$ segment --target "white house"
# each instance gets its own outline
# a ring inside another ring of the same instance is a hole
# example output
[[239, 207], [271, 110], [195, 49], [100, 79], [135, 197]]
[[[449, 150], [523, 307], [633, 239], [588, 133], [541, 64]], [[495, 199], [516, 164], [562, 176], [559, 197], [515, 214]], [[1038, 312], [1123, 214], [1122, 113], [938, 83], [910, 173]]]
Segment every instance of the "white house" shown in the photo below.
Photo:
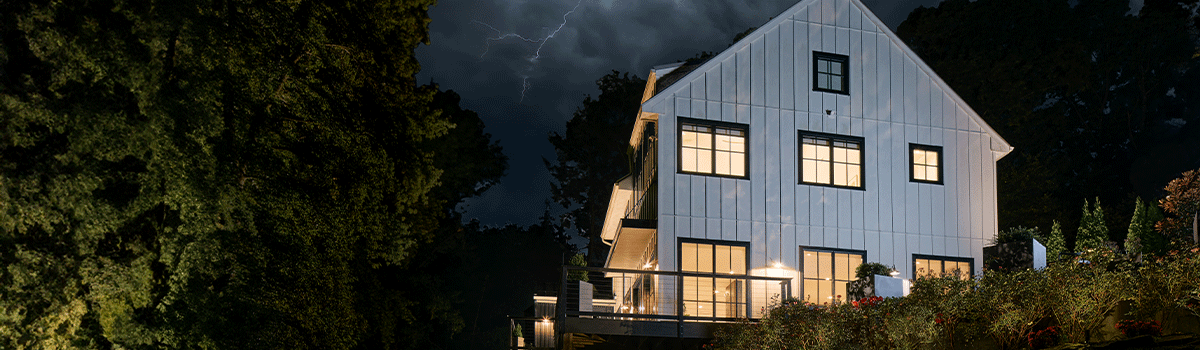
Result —
[[635, 171], [615, 185], [602, 237], [612, 245], [606, 268], [691, 273], [677, 276], [654, 275], [653, 279], [634, 283], [628, 278], [615, 278], [613, 289], [619, 310], [653, 309], [654, 313], [707, 317], [752, 317], [780, 290], [740, 276], [792, 277], [791, 295], [820, 304], [846, 295], [845, 285], [854, 278], [853, 270], [860, 262], [878, 262], [897, 267], [902, 277], [911, 278], [917, 273], [965, 270], [980, 273], [983, 244], [997, 233], [996, 161], [1013, 149], [928, 66], [858, 0], [802, 0], [708, 61], [660, 66], [651, 70], [630, 145], [637, 151]]

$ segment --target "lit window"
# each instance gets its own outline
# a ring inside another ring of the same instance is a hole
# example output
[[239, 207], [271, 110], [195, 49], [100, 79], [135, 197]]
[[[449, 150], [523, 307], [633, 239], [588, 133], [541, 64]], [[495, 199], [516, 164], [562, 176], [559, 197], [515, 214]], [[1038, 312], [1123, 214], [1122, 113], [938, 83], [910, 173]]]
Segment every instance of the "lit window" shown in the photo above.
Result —
[[745, 279], [721, 278], [720, 275], [742, 277], [746, 275], [746, 245], [697, 242], [681, 242], [682, 272], [713, 274], [713, 277], [683, 277], [684, 284], [683, 299], [685, 316], [700, 317], [734, 318], [745, 317]]
[[803, 287], [802, 294], [805, 301], [818, 304], [827, 303], [839, 299], [843, 302], [848, 299], [846, 289], [847, 283], [855, 280], [855, 270], [864, 260], [865, 254], [860, 252], [820, 250], [801, 248], [801, 256], [803, 263]]
[[800, 132], [801, 151], [801, 183], [828, 185], [838, 187], [863, 188], [862, 180], [863, 170], [862, 139], [832, 135], [806, 133]]
[[818, 91], [831, 92], [843, 94], [848, 94], [849, 74], [848, 72], [849, 62], [848, 56], [818, 52], [814, 52], [814, 91]]
[[923, 255], [914, 255], [914, 267], [915, 275], [919, 277], [925, 276], [930, 277], [936, 277], [944, 275], [954, 275], [963, 279], [967, 279], [971, 278], [972, 270], [972, 258], [961, 258], [943, 257]]
[[942, 184], [942, 168], [941, 163], [942, 147], [914, 144], [910, 144], [911, 174], [911, 181]]
[[739, 124], [718, 123], [681, 118], [680, 129], [680, 171], [686, 173], [706, 174], [736, 177], [745, 177], [747, 172], [747, 126]]

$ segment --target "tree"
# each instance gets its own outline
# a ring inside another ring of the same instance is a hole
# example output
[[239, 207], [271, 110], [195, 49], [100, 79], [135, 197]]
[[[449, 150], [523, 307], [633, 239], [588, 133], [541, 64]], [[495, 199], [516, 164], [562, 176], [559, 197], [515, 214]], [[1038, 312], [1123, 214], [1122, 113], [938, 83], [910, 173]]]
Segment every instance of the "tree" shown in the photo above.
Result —
[[947, 0], [932, 8], [916, 8], [896, 33], [986, 121], [1016, 149], [997, 163], [999, 218], [1002, 227], [1044, 225], [1053, 219], [1073, 226], [1076, 218], [1068, 214], [1079, 199], [1092, 194], [1116, 200], [1118, 210], [1108, 214], [1118, 223], [1130, 219], [1133, 205], [1131, 174], [1148, 170], [1131, 167], [1132, 160], [1148, 153], [1166, 138], [1153, 128], [1169, 118], [1186, 118], [1195, 114], [1196, 104], [1183, 96], [1194, 96], [1200, 89], [1193, 76], [1200, 61], [1193, 59], [1196, 25], [1187, 6], [1174, 1], [1147, 1], [1136, 16], [1128, 16], [1127, 2], [1105, 1]]
[[1186, 246], [1190, 237], [1191, 244], [1196, 244], [1200, 241], [1197, 237], [1198, 226], [1197, 222], [1200, 222], [1200, 169], [1184, 172], [1180, 177], [1169, 182], [1165, 189], [1168, 195], [1159, 202], [1162, 207], [1170, 216], [1159, 222], [1156, 227], [1159, 232], [1170, 239], [1175, 246]]
[[1106, 243], [1109, 239], [1109, 232], [1105, 224], [1104, 213], [1098, 197], [1090, 210], [1088, 201], [1085, 199], [1079, 228], [1076, 237], [1075, 251], [1080, 251], [1106, 248]]
[[545, 162], [555, 180], [552, 184], [552, 199], [570, 211], [564, 217], [564, 226], [575, 228], [580, 236], [588, 238], [588, 258], [590, 266], [597, 266], [603, 263], [607, 256], [607, 246], [601, 242], [600, 234], [614, 183], [629, 172], [629, 160], [626, 153], [629, 146], [628, 142], [640, 104], [646, 80], [614, 71], [596, 81], [601, 93], [596, 99], [587, 96], [566, 127], [565, 135], [553, 134], [548, 139], [555, 146], [557, 163]]
[[1061, 254], [1068, 252], [1066, 248], [1064, 236], [1059, 222], [1056, 220], [1052, 222], [1052, 228], [1045, 238], [1043, 237], [1049, 261], [1056, 261], [1062, 258]]
[[1136, 206], [1134, 211], [1133, 218], [1130, 224], [1125, 246], [1127, 254], [1152, 254], [1157, 255], [1165, 253], [1168, 241], [1163, 236], [1156, 232], [1154, 228], [1163, 218], [1163, 214], [1156, 205], [1146, 205], [1139, 196], [1136, 201]]
[[[412, 78], [419, 68], [412, 52], [418, 43], [428, 43], [426, 12], [433, 0], [394, 2], [375, 1], [217, 2], [132, 2], [119, 0], [83, 3], [0, 2], [0, 180], [0, 296], [0, 347], [165, 347], [348, 348], [365, 344], [391, 344], [386, 338], [416, 300], [407, 296], [373, 299], [390, 291], [387, 278], [414, 260], [418, 245], [430, 243], [451, 199], [432, 196], [442, 174], [432, 142], [452, 131], [453, 123], [431, 107], [437, 89], [417, 86]], [[446, 187], [447, 198], [476, 192]]]

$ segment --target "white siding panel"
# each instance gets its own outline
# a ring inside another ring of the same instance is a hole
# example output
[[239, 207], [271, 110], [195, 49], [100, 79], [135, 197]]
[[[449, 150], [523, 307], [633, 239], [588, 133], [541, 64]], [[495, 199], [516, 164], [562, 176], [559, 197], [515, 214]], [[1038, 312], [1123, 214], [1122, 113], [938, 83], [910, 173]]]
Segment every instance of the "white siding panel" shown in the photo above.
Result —
[[908, 213], [913, 209], [906, 194], [906, 187], [908, 182], [907, 173], [907, 159], [909, 158], [897, 153], [906, 152], [907, 146], [904, 141], [904, 129], [902, 125], [894, 124], [891, 137], [891, 150], [889, 150], [889, 155], [895, 158], [891, 158], [891, 168], [890, 181], [892, 188], [893, 231], [898, 232], [908, 232], [908, 227], [906, 224]]
[[782, 241], [782, 234], [781, 225], [778, 223], [766, 223], [766, 246], [767, 264], [772, 265], [776, 262], [782, 263], [781, 257]]
[[675, 214], [682, 216], [689, 216], [691, 212], [691, 196], [690, 187], [691, 175], [671, 174], [667, 176], [673, 176], [675, 180], [674, 200]]
[[931, 135], [930, 144], [943, 146], [942, 161], [939, 165], [943, 175], [940, 179], [944, 183], [941, 185], [930, 185], [931, 191], [930, 196], [932, 203], [932, 234], [939, 237], [946, 235], [945, 228], [946, 216], [946, 212], [955, 208], [946, 206], [945, 195], [946, 190], [945, 186], [946, 180], [944, 175], [946, 172], [944, 139], [942, 139], [943, 133], [942, 129], [934, 129]]
[[675, 226], [675, 222], [679, 219], [673, 216], [667, 215], [660, 221], [657, 234], [658, 238], [657, 244], [658, 252], [658, 264], [660, 269], [664, 271], [671, 271], [676, 270], [675, 263], [679, 260], [675, 257], [676, 249], [675, 243], [677, 240]]
[[903, 74], [904, 78], [903, 93], [903, 98], [905, 118], [906, 123], [912, 125], [917, 125], [919, 118], [917, 114], [917, 103], [918, 75], [921, 74], [913, 61], [905, 56], [902, 60], [904, 69]]
[[782, 224], [781, 231], [781, 240], [780, 247], [781, 255], [780, 260], [789, 267], [798, 269], [799, 265], [798, 264], [798, 246], [796, 242], [796, 226], [791, 224]]
[[[852, 117], [849, 117], [844, 111], [842, 114], [834, 116], [837, 124], [836, 133], [842, 135], [851, 135], [851, 121]], [[839, 100], [846, 96], [843, 95], [838, 95], [836, 96]], [[843, 107], [848, 108], [848, 106], [842, 106], [839, 102], [839, 107]], [[841, 110], [845, 111], [845, 109]]]
[[863, 118], [863, 66], [862, 33], [857, 31], [849, 31], [850, 43], [849, 57], [850, 61], [850, 94], [849, 99], [851, 104], [848, 111], [850, 116], [859, 118]]
[[[970, 256], [974, 256], [972, 248], [972, 240], [968, 238], [962, 238], [958, 239], [959, 245], [958, 252], [958, 256], [965, 257]], [[977, 265], [975, 270], [979, 271], [978, 261], [976, 264]]]
[[723, 82], [721, 75], [722, 71], [722, 65], [718, 64], [713, 67], [707, 72], [705, 73], [706, 99], [709, 101], [717, 102], [722, 101], [722, 94], [721, 89]]
[[795, 193], [797, 180], [796, 176], [798, 155], [797, 156], [798, 143], [796, 139], [797, 134], [794, 125], [796, 112], [784, 109], [780, 114], [780, 124], [776, 133], [779, 139], [781, 153], [780, 158], [780, 203], [781, 223], [796, 223], [796, 197]]
[[806, 22], [809, 21], [809, 14], [810, 12], [808, 7], [804, 7], [792, 17], [793, 20], [798, 21]]
[[742, 221], [738, 220], [737, 223], [737, 241], [742, 242], [750, 242], [752, 234], [752, 226], [750, 221]]
[[931, 116], [930, 93], [931, 95], [930, 81], [929, 77], [922, 71], [916, 71], [917, 81], [916, 101], [917, 107], [917, 124], [923, 126], [927, 126], [931, 125]]
[[765, 152], [763, 151], [765, 146], [765, 109], [762, 107], [751, 107], [750, 135], [750, 182], [752, 193], [751, 198], [752, 220], [757, 221], [765, 221], [766, 214], [765, 181]]
[[971, 192], [971, 162], [969, 161], [971, 144], [967, 132], [961, 131], [955, 133], [958, 141], [956, 147], [957, 160], [956, 183], [959, 187], [956, 192], [958, 195], [958, 231], [959, 237], [971, 237], [972, 233], [972, 222], [971, 205], [972, 201]]
[[981, 139], [978, 133], [969, 133], [969, 146], [970, 156], [971, 209], [972, 219], [971, 238], [983, 238], [984, 211], [984, 194], [982, 193], [983, 187], [982, 183], [983, 179], [982, 173], [983, 169], [981, 148]]
[[751, 47], [748, 45], [737, 51], [736, 56], [737, 69], [735, 74], [736, 78], [736, 101], [740, 104], [749, 104], [751, 101], [751, 91], [750, 87], [751, 83]]
[[906, 233], [926, 233], [921, 228], [921, 221], [925, 219], [925, 214], [928, 214], [928, 206], [921, 200], [918, 183], [910, 182], [909, 172], [911, 164], [910, 157], [907, 151], [910, 142], [917, 140], [917, 127], [914, 125], [906, 125], [904, 129], [905, 131], [905, 142], [896, 149], [895, 153], [903, 153], [899, 160], [904, 164], [900, 169], [903, 175], [901, 176], [906, 205], [905, 230]]
[[889, 88], [891, 93], [889, 102], [890, 116], [890, 120], [898, 124], [905, 123], [904, 106], [904, 90], [906, 90], [904, 83], [904, 63], [905, 59], [902, 53], [897, 46], [889, 45], [890, 55], [890, 71], [883, 73], [890, 77], [890, 84]]
[[691, 81], [691, 97], [695, 100], [702, 100], [706, 98], [706, 76], [702, 74]]
[[692, 117], [691, 110], [691, 103], [690, 99], [686, 98], [680, 98], [678, 97], [674, 99], [675, 101], [675, 111], [678, 116]]
[[812, 54], [808, 48], [809, 42], [809, 26], [801, 22], [796, 22], [793, 28], [793, 59], [794, 63], [793, 68], [793, 91], [796, 110], [805, 112], [809, 110], [809, 96], [811, 88], [808, 85], [812, 80], [811, 64], [808, 62]]
[[997, 216], [997, 208], [995, 172], [995, 164], [993, 155], [990, 149], [991, 137], [983, 133], [980, 144], [981, 152], [982, 173], [981, 190], [983, 193], [983, 200], [984, 204], [983, 209], [983, 225], [984, 227], [982, 239], [988, 239], [992, 238], [998, 233]]
[[706, 185], [706, 189], [705, 193], [706, 203], [705, 207], [706, 209], [705, 216], [711, 218], [721, 218], [722, 206], [721, 200], [723, 195], [722, 188], [722, 178], [709, 176], [704, 176]]
[[[807, 42], [808, 50], [805, 54], [806, 64], [804, 69], [804, 75], [806, 82], [803, 89], [798, 89], [798, 91], [808, 92], [808, 111], [814, 113], [823, 113], [823, 103], [822, 101], [823, 93], [817, 92], [813, 90], [812, 82], [814, 73], [812, 72], [813, 66], [812, 59], [814, 51], [824, 51], [823, 46], [822, 27], [817, 24], [810, 24], [808, 33], [809, 37]], [[814, 129], [815, 132], [821, 129]]]
[[701, 217], [706, 216], [706, 190], [707, 186], [705, 176], [689, 175], [691, 179], [690, 193], [691, 206], [690, 210], [693, 217]]
[[752, 251], [751, 258], [751, 264], [750, 268], [760, 268], [766, 266], [766, 222], [752, 222], [751, 246], [750, 249]]
[[820, 27], [821, 29], [821, 35], [822, 39], [821, 46], [821, 51], [829, 53], [837, 53], [837, 32], [836, 28], [828, 25], [824, 25]]
[[821, 7], [821, 13], [820, 22], [824, 24], [831, 25], [836, 23], [835, 12], [834, 8], [836, 0], [819, 0]]
[[720, 217], [724, 219], [737, 219], [737, 182], [738, 180], [726, 178], [720, 179], [721, 195], [720, 203], [721, 211]]
[[736, 122], [743, 124], [750, 124], [750, 106], [745, 104], [737, 104], [736, 107]]
[[860, 16], [862, 16], [863, 30], [869, 32], [874, 32], [878, 31], [877, 26], [868, 18], [866, 13], [860, 13]]
[[951, 256], [956, 257], [963, 256], [959, 253], [958, 238], [949, 236], [943, 238], [945, 247], [945, 256]]
[[863, 19], [862, 15], [858, 8], [854, 5], [847, 1], [848, 7], [848, 11], [845, 15], [849, 17], [849, 24], [850, 28], [855, 29], [862, 29], [862, 25]]
[[737, 241], [737, 220], [732, 220], [726, 219], [721, 221], [721, 239], [728, 241]]
[[838, 229], [834, 227], [823, 227], [824, 233], [824, 246], [829, 248], [848, 249], [849, 247], [849, 243], [848, 239], [839, 239], [838, 234]]
[[727, 102], [737, 102], [737, 88], [738, 84], [737, 75], [737, 70], [738, 54], [735, 53], [724, 60], [721, 64], [721, 82], [722, 86], [721, 91], [722, 97], [722, 101]]
[[720, 219], [712, 218], [708, 218], [706, 221], [706, 238], [712, 240], [719, 240], [723, 239], [722, 234], [722, 230], [723, 224]]
[[[695, 118], [702, 119], [706, 119], [719, 120], [719, 117], [707, 118], [707, 106], [705, 101], [701, 99], [691, 99], [691, 116]], [[700, 95], [703, 96], [703, 91], [701, 91]], [[702, 78], [697, 80], [702, 82]]]
[[896, 266], [898, 269], [902, 269], [902, 264], [896, 264], [894, 257], [894, 253], [898, 251], [897, 247], [894, 243], [893, 238], [894, 234], [890, 232], [881, 232], [879, 236], [879, 247], [878, 256], [876, 261], [883, 264]]
[[[689, 217], [683, 217], [677, 216], [674, 221], [675, 223], [674, 228], [676, 237], [682, 237], [684, 238], [691, 237], [691, 221]], [[674, 248], [671, 249], [674, 250]]]
[[818, 131], [828, 133], [837, 133], [837, 115], [842, 112], [837, 110], [836, 94], [830, 93], [821, 93], [822, 97], [822, 111], [818, 113], [823, 119], [822, 123], [823, 129]]
[[843, 228], [852, 228], [852, 216], [854, 208], [850, 191], [857, 192], [856, 190], [850, 190], [840, 189], [835, 191], [837, 198], [837, 211], [838, 221], [836, 227]]
[[895, 120], [893, 116], [892, 99], [892, 82], [896, 77], [891, 74], [892, 57], [893, 51], [890, 44], [890, 39], [882, 34], [878, 34], [876, 38], [877, 52], [876, 50], [877, 62], [876, 73], [877, 85], [877, 91], [876, 100], [878, 103], [878, 111], [877, 119], [884, 121], [891, 121]]
[[866, 205], [864, 201], [865, 195], [864, 191], [850, 191], [851, 201], [851, 212], [850, 227], [856, 230], [863, 230], [865, 223], [865, 215]]
[[931, 254], [941, 256], [947, 256], [946, 251], [946, 238], [942, 236], [932, 236], [932, 245]]
[[948, 93], [943, 93], [943, 116], [942, 127], [949, 129], [956, 129], [958, 117], [957, 112], [957, 106]]
[[750, 184], [748, 181], [740, 180], [736, 180], [737, 194], [737, 220], [751, 220], [751, 202]]
[[[879, 213], [879, 231], [893, 231], [894, 226], [893, 219], [894, 214], [892, 209], [896, 206], [893, 200], [893, 172], [891, 162], [895, 156], [890, 153], [893, 145], [892, 136], [892, 122], [879, 122], [876, 129], [877, 141], [877, 152], [875, 158], [875, 168], [878, 174], [877, 186], [866, 190], [878, 193]], [[887, 247], [881, 243], [881, 247]]]
[[[880, 243], [880, 236], [879, 232], [868, 231], [865, 235], [865, 250], [868, 252], [864, 263], [869, 262], [876, 262], [880, 261], [880, 252], [881, 248]], [[889, 250], [890, 248], [884, 248]]]
[[693, 217], [689, 220], [691, 225], [690, 234], [691, 238], [703, 239], [707, 239], [706, 219], [701, 217]]
[[779, 107], [779, 102], [780, 65], [779, 58], [780, 45], [779, 42], [779, 27], [775, 27], [769, 29], [765, 36], [765, 105], [769, 107]]
[[801, 225], [796, 225], [796, 248], [803, 246], [812, 246], [810, 237], [811, 233], [811, 226]]
[[658, 128], [659, 142], [659, 148], [657, 152], [659, 159], [658, 172], [657, 176], [659, 181], [658, 191], [659, 213], [666, 214], [674, 214], [676, 201], [675, 192], [675, 181], [676, 147], [675, 139], [676, 125], [676, 118], [669, 115], [664, 115], [659, 118]]
[[835, 9], [836, 25], [844, 28], [849, 27], [851, 22], [850, 19], [850, 1], [835, 1]]
[[912, 253], [923, 254], [932, 254], [932, 245], [933, 237], [926, 235], [920, 235], [916, 237], [919, 242], [920, 246], [919, 250], [915, 251], [912, 251]]
[[737, 122], [736, 105], [732, 103], [721, 103], [722, 111], [722, 116], [721, 120], [728, 122]]
[[766, 75], [765, 70], [766, 66], [765, 53], [765, 41], [764, 37], [760, 35], [751, 42], [750, 67], [750, 85], [750, 104], [757, 106], [763, 106], [765, 99]]
[[[794, 188], [796, 201], [795, 208], [797, 217], [796, 222], [800, 225], [808, 225], [812, 222], [810, 221], [811, 213], [810, 202], [811, 198], [809, 186], [804, 185], [800, 185], [798, 180], [783, 185]], [[796, 122], [795, 127], [798, 129], [803, 128], [807, 125], [808, 115], [806, 112], [796, 112]], [[797, 131], [792, 130], [786, 130], [794, 137], [798, 137]], [[793, 171], [798, 171], [798, 165], [792, 167]], [[799, 147], [797, 140], [790, 143]]]
[[762, 128], [765, 141], [765, 147], [760, 149], [766, 158], [764, 163], [765, 171], [765, 181], [766, 221], [776, 223], [780, 222], [780, 196], [781, 192], [780, 187], [780, 139], [776, 129], [779, 124], [779, 109], [767, 108], [765, 123]]
[[708, 119], [713, 120], [719, 121], [723, 121], [725, 116], [723, 112], [722, 103], [718, 102], [719, 96], [712, 100], [706, 102], [706, 115]]
[[876, 47], [876, 35], [872, 34], [864, 34], [861, 39], [862, 51], [862, 56], [861, 61], [863, 61], [860, 87], [862, 91], [859, 100], [862, 101], [855, 106], [861, 105], [862, 111], [861, 117], [871, 120], [875, 120], [879, 119], [878, 86], [877, 66], [879, 65]]
[[945, 109], [943, 105], [945, 94], [939, 86], [931, 84], [930, 100], [931, 118], [930, 125], [936, 128], [940, 128], [944, 127], [944, 113]]
[[825, 188], [817, 186], [812, 186], [802, 185], [802, 187], [808, 187], [810, 198], [809, 202], [810, 224], [815, 227], [821, 227], [826, 226], [827, 218], [824, 214], [825, 212], [824, 194]]
[[793, 21], [784, 21], [780, 23], [779, 32], [779, 95], [780, 100], [779, 107], [783, 109], [795, 109], [795, 97], [794, 90], [796, 77], [794, 74], [795, 70], [794, 53], [792, 46], [794, 42], [794, 36]]
[[957, 155], [958, 151], [957, 142], [957, 133], [952, 130], [943, 129], [941, 131], [943, 138], [943, 163], [945, 163], [943, 170], [944, 182], [944, 192], [943, 194], [945, 210], [944, 225], [944, 235], [951, 237], [958, 237], [958, 215], [961, 211], [958, 205], [958, 193], [961, 187], [958, 177], [958, 170]]
[[872, 120], [865, 120], [864, 125], [863, 137], [866, 139], [864, 145], [865, 169], [864, 184], [867, 190], [863, 191], [865, 204], [863, 213], [864, 221], [864, 229], [871, 231], [875, 231], [879, 230], [880, 185], [879, 180], [879, 155], [878, 146], [880, 142], [877, 129], [879, 122]]

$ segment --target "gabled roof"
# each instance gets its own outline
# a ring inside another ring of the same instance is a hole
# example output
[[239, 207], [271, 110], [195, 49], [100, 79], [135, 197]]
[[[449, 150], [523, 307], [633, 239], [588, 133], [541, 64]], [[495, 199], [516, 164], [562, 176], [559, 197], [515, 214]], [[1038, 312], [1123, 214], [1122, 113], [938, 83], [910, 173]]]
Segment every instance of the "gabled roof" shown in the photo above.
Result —
[[[728, 48], [710, 59], [687, 70], [682, 69], [686, 64], [660, 78], [653, 97], [643, 102], [643, 106], [653, 105], [682, 89], [687, 88], [688, 84], [674, 84], [680, 81], [690, 81], [699, 77], [742, 49], [747, 47], [754, 41], [764, 36], [767, 32], [798, 15], [806, 8], [823, 0], [801, 0]], [[914, 62], [918, 69], [928, 75], [932, 82], [942, 88], [955, 103], [963, 108], [969, 118], [993, 139], [992, 151], [1001, 153], [995, 157], [996, 161], [1010, 152], [1014, 148], [993, 129], [942, 79], [910, 48], [859, 0], [836, 0], [847, 1], [864, 14], [864, 19], [868, 20], [910, 59]], [[678, 72], [678, 78], [665, 79]]]

